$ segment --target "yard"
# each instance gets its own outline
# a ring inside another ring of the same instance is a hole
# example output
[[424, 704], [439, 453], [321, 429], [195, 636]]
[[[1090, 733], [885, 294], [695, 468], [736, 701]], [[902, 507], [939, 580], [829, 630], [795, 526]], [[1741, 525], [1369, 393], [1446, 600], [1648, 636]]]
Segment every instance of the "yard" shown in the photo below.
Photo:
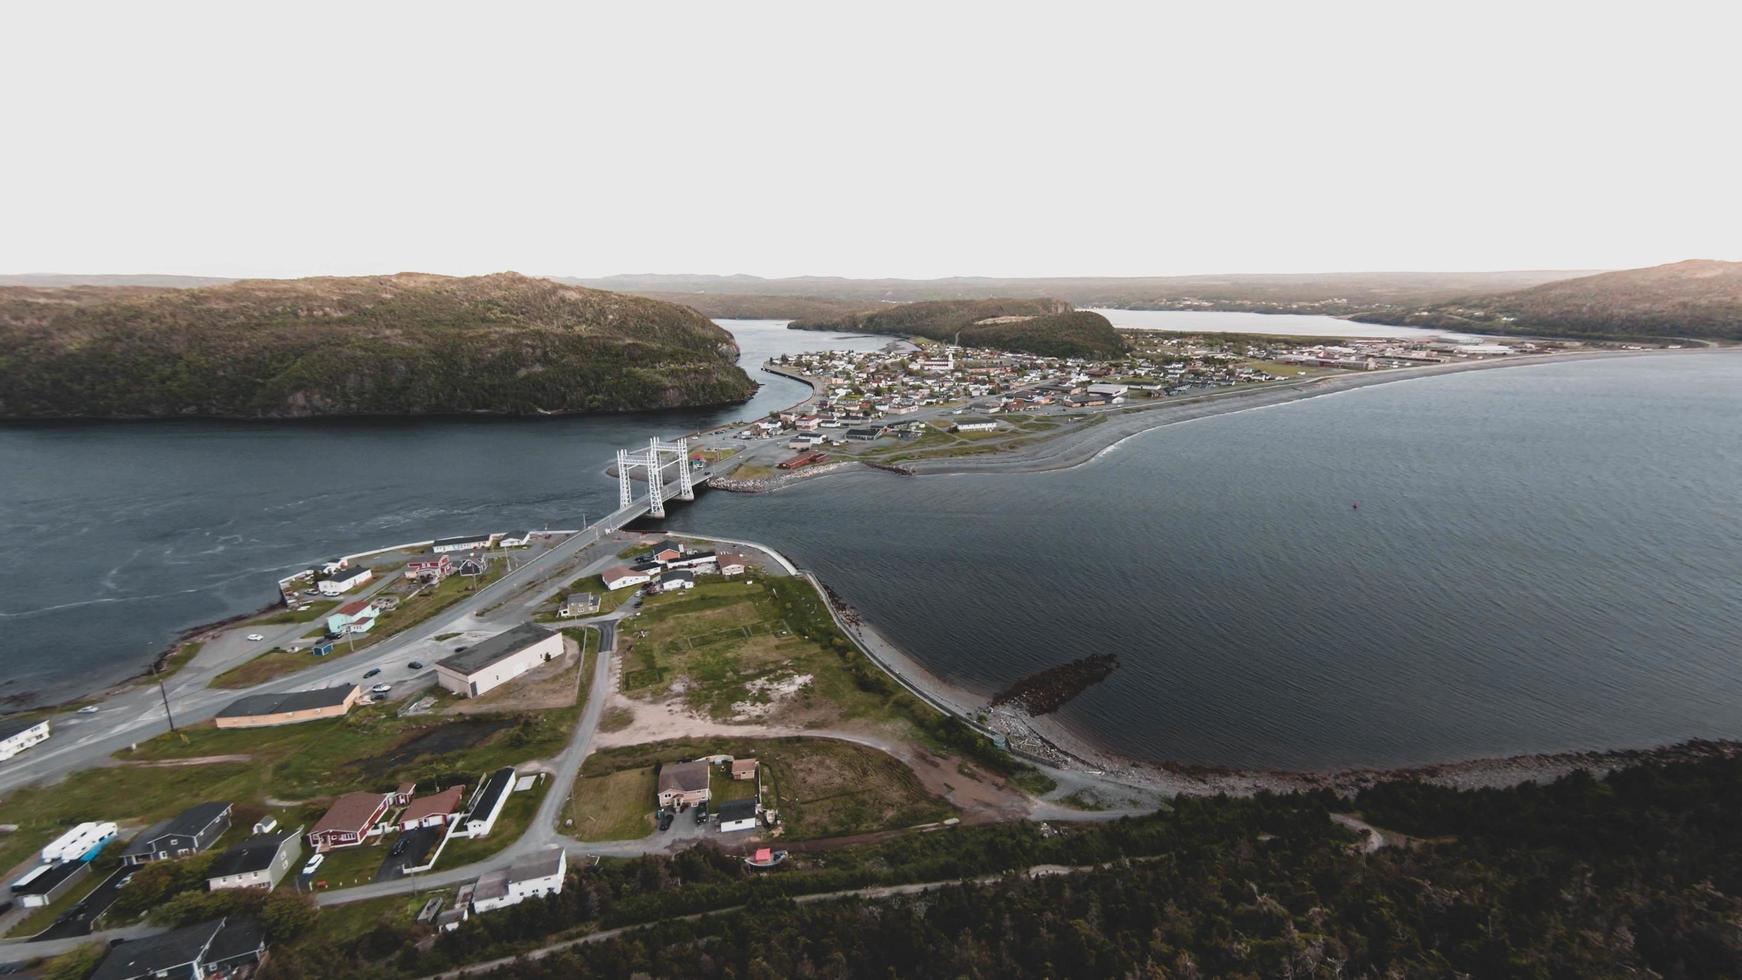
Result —
[[488, 836], [481, 838], [460, 838], [449, 841], [439, 859], [438, 868], [453, 868], [488, 858], [520, 838], [530, 825], [543, 798], [551, 790], [549, 777], [541, 777], [535, 786], [525, 791], [512, 793]]
[[584, 841], [630, 840], [642, 838], [652, 831], [656, 781], [654, 770], [649, 766], [621, 770], [598, 776], [581, 776], [576, 780], [564, 809], [566, 823], [562, 831]]

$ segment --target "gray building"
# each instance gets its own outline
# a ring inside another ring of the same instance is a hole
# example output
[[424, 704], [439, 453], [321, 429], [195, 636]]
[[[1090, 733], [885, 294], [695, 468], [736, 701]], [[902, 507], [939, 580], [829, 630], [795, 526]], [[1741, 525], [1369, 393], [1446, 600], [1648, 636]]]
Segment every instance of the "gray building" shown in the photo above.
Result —
[[230, 889], [255, 888], [270, 890], [278, 884], [296, 863], [302, 852], [302, 829], [292, 831], [255, 835], [228, 849], [216, 859], [208, 870], [208, 889], [214, 891]]
[[206, 850], [231, 826], [232, 804], [225, 802], [207, 802], [192, 807], [172, 818], [153, 825], [134, 838], [122, 855], [123, 864], [139, 865], [153, 861], [175, 858]]

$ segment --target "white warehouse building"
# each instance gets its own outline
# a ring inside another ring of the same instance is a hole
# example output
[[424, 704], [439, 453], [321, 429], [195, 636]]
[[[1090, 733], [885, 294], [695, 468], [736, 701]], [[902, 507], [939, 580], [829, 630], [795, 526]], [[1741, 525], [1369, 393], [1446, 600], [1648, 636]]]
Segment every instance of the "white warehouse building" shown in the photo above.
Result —
[[50, 721], [46, 719], [36, 720], [10, 721], [0, 722], [0, 760], [10, 759], [26, 749], [47, 739], [51, 733]]
[[469, 697], [477, 697], [548, 661], [561, 657], [564, 651], [562, 635], [532, 623], [523, 623], [437, 662], [436, 669], [440, 686], [449, 691]]
[[528, 898], [561, 893], [566, 873], [566, 853], [562, 847], [553, 847], [518, 860], [509, 868], [488, 873], [479, 879], [471, 897], [473, 911], [480, 913], [518, 904]]

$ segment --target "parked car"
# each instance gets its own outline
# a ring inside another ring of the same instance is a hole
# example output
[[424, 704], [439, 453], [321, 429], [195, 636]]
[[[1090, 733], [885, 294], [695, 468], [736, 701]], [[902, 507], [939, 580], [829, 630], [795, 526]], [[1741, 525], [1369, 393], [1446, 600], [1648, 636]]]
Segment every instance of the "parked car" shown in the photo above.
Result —
[[370, 693], [377, 695], [385, 695], [391, 692], [391, 685], [383, 683], [375, 685], [370, 689]]
[[659, 831], [668, 831], [672, 824], [675, 815], [668, 809], [661, 808], [659, 815]]
[[320, 866], [324, 861], [325, 853], [316, 853], [310, 859], [302, 868], [302, 875], [312, 875]]
[[263, 634], [257, 633], [252, 633], [247, 635], [246, 639], [251, 642], [256, 642], [263, 641], [265, 638]]
[[92, 714], [96, 713], [101, 709], [96, 705], [89, 705], [79, 708], [77, 714]]
[[380, 668], [371, 668], [363, 674], [363, 679], [368, 679], [379, 675], [381, 672]]
[[395, 843], [390, 852], [390, 856], [397, 857], [403, 853], [409, 844], [408, 840], [402, 837]]
[[414, 670], [422, 670], [425, 666], [421, 661], [413, 660], [408, 665], [409, 669]]

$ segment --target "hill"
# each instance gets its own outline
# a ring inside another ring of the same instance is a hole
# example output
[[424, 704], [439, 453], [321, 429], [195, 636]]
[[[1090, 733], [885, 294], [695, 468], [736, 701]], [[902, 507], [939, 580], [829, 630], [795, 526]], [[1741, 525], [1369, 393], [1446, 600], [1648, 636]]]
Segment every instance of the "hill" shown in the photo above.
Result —
[[1546, 334], [1591, 337], [1663, 337], [1742, 340], [1742, 262], [1691, 260], [1661, 266], [1596, 274], [1494, 295], [1464, 298], [1393, 316], [1382, 314], [1355, 318], [1369, 322], [1416, 324], [1491, 333]]
[[379, 277], [252, 280], [183, 290], [136, 287], [0, 288], [0, 417], [15, 419], [217, 417], [243, 418], [607, 412], [740, 402], [757, 387], [736, 365], [731, 334], [685, 307], [505, 273], [467, 279], [408, 273]]
[[1049, 356], [1108, 357], [1124, 353], [1124, 342], [1106, 318], [1093, 312], [1073, 310], [1065, 301], [1050, 298], [943, 300], [903, 304], [832, 318], [794, 320], [791, 329], [828, 330], [898, 336], [918, 336], [945, 342], [959, 339], [962, 344]]

